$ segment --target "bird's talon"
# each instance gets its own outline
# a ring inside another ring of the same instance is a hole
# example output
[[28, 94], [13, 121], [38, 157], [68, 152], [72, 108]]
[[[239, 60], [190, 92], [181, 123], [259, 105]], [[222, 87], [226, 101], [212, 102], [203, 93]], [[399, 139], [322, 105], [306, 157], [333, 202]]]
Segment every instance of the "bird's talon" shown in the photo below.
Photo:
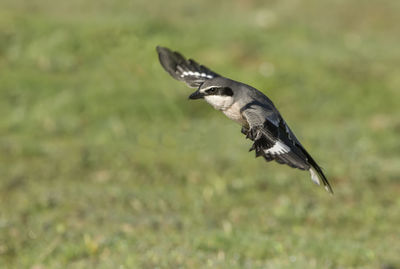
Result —
[[250, 152], [256, 149], [256, 147], [255, 143], [254, 143], [249, 150], [249, 152]]

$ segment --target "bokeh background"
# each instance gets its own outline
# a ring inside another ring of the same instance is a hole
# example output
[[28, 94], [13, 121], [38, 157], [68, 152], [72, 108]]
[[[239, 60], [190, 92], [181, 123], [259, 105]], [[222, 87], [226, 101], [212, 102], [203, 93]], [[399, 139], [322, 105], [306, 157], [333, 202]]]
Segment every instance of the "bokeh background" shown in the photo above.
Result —
[[[0, 268], [54, 268], [400, 268], [400, 108], [400, 2], [396, 0], [365, 0], [186, 1], [32, 0], [0, 0]], [[240, 132], [240, 127], [204, 103], [186, 100], [191, 91], [182, 83], [173, 80], [159, 65], [155, 50], [156, 44], [170, 47], [228, 77], [250, 84], [266, 93], [274, 102], [304, 145], [324, 168], [336, 194], [332, 196], [311, 182], [308, 173], [264, 161], [247, 152], [251, 144]]]

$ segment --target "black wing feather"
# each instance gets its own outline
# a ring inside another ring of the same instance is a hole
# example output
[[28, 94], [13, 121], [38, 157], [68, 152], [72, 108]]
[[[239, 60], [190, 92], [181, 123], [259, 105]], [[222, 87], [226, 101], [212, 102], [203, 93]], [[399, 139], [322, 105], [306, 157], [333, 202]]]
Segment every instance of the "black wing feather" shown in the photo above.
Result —
[[159, 56], [159, 60], [164, 69], [174, 78], [181, 81], [185, 82], [188, 86], [194, 88], [198, 88], [206, 80], [219, 76], [218, 74], [212, 71], [206, 67], [197, 63], [197, 62], [191, 59], [188, 60], [178, 52], [173, 52], [167, 48], [159, 46], [156, 48]]

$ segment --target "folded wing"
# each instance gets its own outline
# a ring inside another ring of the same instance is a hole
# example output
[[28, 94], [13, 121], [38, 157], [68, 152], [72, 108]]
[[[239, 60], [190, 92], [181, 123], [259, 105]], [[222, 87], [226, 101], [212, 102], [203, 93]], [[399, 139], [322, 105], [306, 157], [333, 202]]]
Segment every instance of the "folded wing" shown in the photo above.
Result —
[[247, 130], [242, 131], [254, 142], [250, 150], [255, 150], [256, 154], [256, 157], [263, 156], [266, 161], [270, 161], [274, 160], [281, 164], [286, 164], [291, 167], [303, 170], [309, 170], [311, 174], [311, 179], [318, 184], [320, 179], [327, 190], [332, 193], [332, 189], [321, 169], [297, 139], [278, 112], [273, 106], [269, 107], [255, 104], [249, 106], [242, 112], [249, 125]]

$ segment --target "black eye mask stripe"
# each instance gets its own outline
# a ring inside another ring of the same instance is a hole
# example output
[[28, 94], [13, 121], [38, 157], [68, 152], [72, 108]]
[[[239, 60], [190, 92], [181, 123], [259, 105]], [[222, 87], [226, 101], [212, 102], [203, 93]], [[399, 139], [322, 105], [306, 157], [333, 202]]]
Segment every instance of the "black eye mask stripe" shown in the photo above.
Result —
[[233, 96], [233, 92], [231, 88], [227, 87], [214, 87], [205, 91], [207, 95], [212, 95], [229, 96]]
[[222, 95], [229, 96], [233, 96], [233, 92], [231, 88], [227, 87], [222, 87], [224, 88], [220, 88], [220, 94]]

